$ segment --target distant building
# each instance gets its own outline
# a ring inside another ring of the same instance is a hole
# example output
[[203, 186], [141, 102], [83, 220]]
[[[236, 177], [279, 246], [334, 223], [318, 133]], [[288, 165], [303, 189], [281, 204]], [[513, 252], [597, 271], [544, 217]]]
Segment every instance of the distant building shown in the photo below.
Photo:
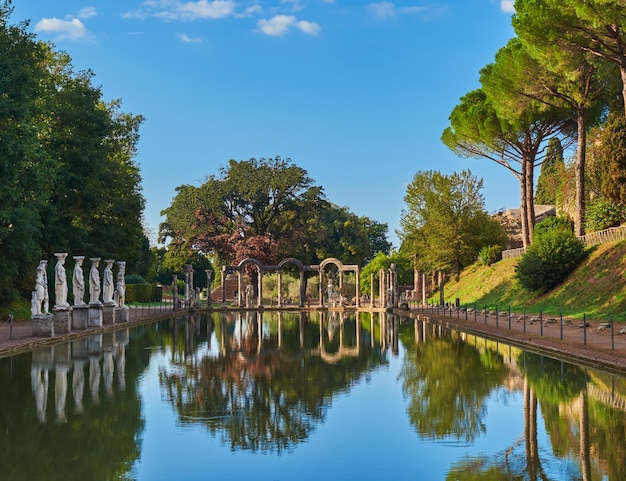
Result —
[[[507, 249], [514, 249], [523, 247], [521, 220], [521, 209], [517, 208], [518, 209], [510, 209], [496, 213], [495, 216], [501, 223], [507, 235]], [[547, 217], [556, 215], [556, 205], [535, 205], [535, 224], [543, 220]]]

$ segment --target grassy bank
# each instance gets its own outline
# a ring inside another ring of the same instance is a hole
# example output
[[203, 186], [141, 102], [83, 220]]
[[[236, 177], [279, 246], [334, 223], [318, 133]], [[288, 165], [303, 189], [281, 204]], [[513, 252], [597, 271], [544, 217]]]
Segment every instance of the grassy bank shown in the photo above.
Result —
[[[582, 319], [585, 313], [589, 319], [606, 320], [612, 317], [615, 321], [626, 322], [626, 240], [616, 243], [604, 244], [590, 248], [588, 257], [566, 281], [551, 291], [542, 295], [538, 295], [521, 288], [514, 278], [514, 271], [517, 259], [503, 260], [491, 266], [473, 265], [463, 271], [458, 280], [452, 279], [447, 282], [444, 293], [446, 300], [460, 299], [462, 305], [475, 303], [480, 310], [486, 308], [506, 310], [510, 307], [512, 311], [521, 312], [525, 308], [527, 312], [537, 313], [541, 310], [545, 315], [557, 316], [561, 314], [570, 318]], [[439, 299], [438, 293], [431, 298], [434, 302]]]

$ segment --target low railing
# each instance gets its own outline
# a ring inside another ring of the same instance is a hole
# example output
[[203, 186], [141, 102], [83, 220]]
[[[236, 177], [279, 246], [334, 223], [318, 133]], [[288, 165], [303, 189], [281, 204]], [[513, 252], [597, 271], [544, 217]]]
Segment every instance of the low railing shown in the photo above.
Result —
[[[584, 235], [579, 237], [585, 246], [586, 248], [594, 245], [620, 241], [626, 239], [626, 226], [621, 226], [619, 227], [613, 227], [600, 231]], [[502, 259], [511, 259], [523, 256], [525, 249], [524, 247], [502, 251]]]
[[584, 235], [580, 237], [586, 247], [594, 245], [618, 241], [626, 239], [626, 226], [621, 226], [619, 227], [614, 227], [610, 228], [600, 231]]

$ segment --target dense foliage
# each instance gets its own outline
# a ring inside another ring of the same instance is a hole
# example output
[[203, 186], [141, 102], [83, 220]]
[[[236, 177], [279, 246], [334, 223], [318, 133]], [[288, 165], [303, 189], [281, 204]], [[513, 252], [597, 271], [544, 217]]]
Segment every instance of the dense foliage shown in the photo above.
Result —
[[462, 268], [473, 263], [484, 246], [497, 244], [504, 247], [505, 237], [501, 225], [485, 211], [483, 197], [480, 192], [483, 183], [468, 171], [446, 175], [433, 171], [417, 172], [407, 189], [405, 197], [406, 209], [402, 212], [400, 234], [403, 254], [415, 260], [415, 266], [423, 271], [430, 272], [438, 271], [459, 273]]
[[9, 0], [0, 3], [0, 85], [0, 177], [4, 181], [0, 193], [0, 244], [3, 254], [0, 260], [0, 300], [14, 299], [19, 293], [27, 297], [34, 284], [34, 271], [39, 259], [54, 260], [54, 252], [127, 260], [127, 272], [136, 271], [141, 263], [146, 268], [144, 253], [149, 250], [141, 222], [144, 200], [141, 193], [139, 168], [134, 161], [138, 139], [138, 130], [143, 118], [121, 112], [119, 101], [104, 102], [100, 88], [93, 85], [91, 72], [75, 72], [67, 55], [40, 41], [26, 31], [27, 24], [11, 25], [8, 20], [12, 10]]
[[545, 224], [539, 223], [535, 232], [535, 241], [526, 251], [524, 255], [520, 260], [515, 269], [517, 279], [523, 287], [529, 290], [543, 292], [553, 288], [562, 281], [578, 266], [585, 256], [584, 246], [571, 229], [571, 221], [553, 217]]
[[[170, 247], [183, 252], [178, 258], [189, 257], [195, 252], [215, 258], [218, 263], [237, 263], [249, 257], [254, 258], [265, 264], [275, 264], [286, 258], [295, 257], [304, 263], [315, 264], [328, 257], [337, 257], [344, 263], [363, 265], [374, 257], [377, 252], [389, 252], [391, 246], [386, 238], [387, 225], [378, 223], [366, 217], [358, 217], [346, 208], [339, 207], [326, 200], [322, 188], [315, 185], [305, 170], [286, 159], [276, 158], [241, 161], [230, 160], [228, 166], [220, 169], [219, 176], [211, 176], [199, 187], [188, 185], [180, 186], [171, 206], [162, 212], [166, 217], [159, 230], [160, 241], [170, 241]], [[168, 256], [163, 264], [167, 267]]]

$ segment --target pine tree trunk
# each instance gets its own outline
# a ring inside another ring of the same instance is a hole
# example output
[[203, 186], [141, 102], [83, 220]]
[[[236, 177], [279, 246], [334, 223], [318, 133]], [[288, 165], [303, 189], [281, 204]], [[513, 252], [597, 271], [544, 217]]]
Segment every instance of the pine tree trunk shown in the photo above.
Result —
[[578, 132], [577, 152], [575, 166], [575, 204], [574, 227], [575, 233], [578, 237], [584, 235], [585, 196], [585, 188], [584, 181], [586, 154], [586, 133], [585, 110], [580, 110], [577, 118]]

